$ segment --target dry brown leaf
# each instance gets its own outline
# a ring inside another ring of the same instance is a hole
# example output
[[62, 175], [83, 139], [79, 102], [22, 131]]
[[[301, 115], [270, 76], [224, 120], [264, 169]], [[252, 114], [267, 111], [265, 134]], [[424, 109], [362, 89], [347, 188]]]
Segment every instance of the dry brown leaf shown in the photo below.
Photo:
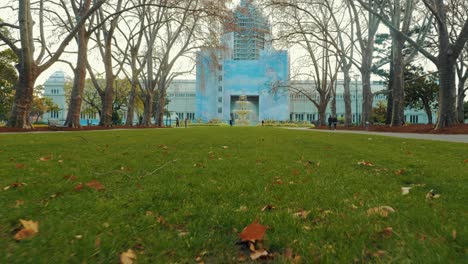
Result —
[[298, 217], [304, 219], [306, 219], [310, 213], [312, 211], [309, 211], [301, 210], [295, 213], [293, 213], [294, 218], [295, 217]]
[[457, 236], [457, 232], [454, 228], [454, 230], [452, 230], [452, 236], [453, 240], [456, 240]]
[[136, 261], [137, 257], [135, 253], [132, 249], [128, 249], [127, 251], [120, 254], [120, 263], [123, 264], [132, 264], [136, 263]]
[[48, 156], [44, 157], [40, 157], [39, 161], [40, 160], [41, 161], [47, 161], [51, 159], [51, 156]]
[[375, 165], [373, 163], [369, 161], [366, 161], [362, 160], [364, 161], [359, 161], [358, 164], [359, 165], [367, 166], [372, 167]]
[[16, 188], [26, 186], [27, 184], [23, 182], [15, 182], [3, 188], [4, 191], [5, 189], [5, 191], [11, 188]]
[[223, 146], [223, 149], [228, 149], [230, 147], [226, 146]]
[[145, 215], [148, 216], [150, 216], [155, 217], [155, 216], [154, 212], [150, 211], [146, 211]]
[[23, 229], [16, 233], [14, 237], [15, 240], [20, 240], [28, 238], [35, 236], [38, 232], [38, 226], [39, 222], [35, 222], [31, 220], [26, 220], [20, 219], [21, 224], [23, 225]]
[[372, 256], [380, 258], [381, 257], [387, 253], [386, 251], [382, 250], [378, 250], [372, 254], [374, 255]]
[[85, 186], [81, 183], [78, 184], [74, 187], [75, 191], [81, 191], [84, 187]]
[[256, 250], [252, 252], [251, 251], [250, 257], [252, 260], [256, 260], [262, 257], [265, 257], [269, 255], [268, 251], [267, 251], [264, 249], [259, 249], [257, 250]]
[[24, 204], [24, 200], [16, 200], [15, 203], [15, 207], [17, 207], [17, 208]]
[[95, 180], [94, 180], [92, 181], [91, 181], [87, 183], [86, 182], [86, 186], [92, 189], [99, 190], [97, 191], [104, 190], [105, 188], [99, 181]]
[[245, 227], [241, 233], [239, 235], [242, 241], [253, 241], [262, 240], [265, 234], [268, 227], [262, 225], [258, 223], [258, 219], [256, 219], [253, 223]]
[[371, 208], [367, 210], [367, 214], [370, 215], [377, 214], [383, 217], [387, 217], [390, 213], [394, 213], [395, 211], [392, 207], [388, 206], [381, 206], [377, 207]]
[[101, 244], [101, 240], [100, 236], [97, 236], [94, 243], [95, 248], [99, 248]]
[[467, 159], [463, 161], [465, 162], [463, 163], [468, 163], [468, 159]]
[[406, 170], [404, 169], [401, 169], [394, 171], [394, 174], [398, 175], [402, 175], [406, 173]]
[[25, 165], [20, 163], [18, 163], [14, 166], [18, 169], [20, 169], [25, 167]]

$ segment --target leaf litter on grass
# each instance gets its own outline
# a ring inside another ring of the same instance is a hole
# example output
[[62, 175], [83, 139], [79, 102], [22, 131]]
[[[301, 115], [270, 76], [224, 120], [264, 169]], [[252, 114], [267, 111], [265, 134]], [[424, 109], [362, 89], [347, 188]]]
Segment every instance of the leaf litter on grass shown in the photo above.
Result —
[[15, 240], [21, 240], [29, 238], [35, 236], [39, 231], [39, 227], [38, 229], [39, 222], [36, 222], [32, 220], [25, 220], [21, 219], [19, 220], [23, 227], [23, 228], [16, 233], [14, 237]]

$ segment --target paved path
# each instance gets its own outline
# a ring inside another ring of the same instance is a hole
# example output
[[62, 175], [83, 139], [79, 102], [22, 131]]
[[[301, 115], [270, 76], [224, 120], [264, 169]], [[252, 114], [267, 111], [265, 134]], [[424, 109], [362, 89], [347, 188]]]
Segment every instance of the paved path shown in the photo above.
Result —
[[382, 132], [364, 131], [338, 130], [325, 130], [319, 129], [297, 128], [289, 128], [287, 129], [300, 130], [304, 130], [317, 132], [330, 133], [343, 133], [358, 134], [375, 135], [395, 137], [403, 138], [416, 139], [430, 140], [443, 141], [451, 142], [468, 143], [468, 135], [458, 135], [436, 134], [427, 134], [405, 133]]

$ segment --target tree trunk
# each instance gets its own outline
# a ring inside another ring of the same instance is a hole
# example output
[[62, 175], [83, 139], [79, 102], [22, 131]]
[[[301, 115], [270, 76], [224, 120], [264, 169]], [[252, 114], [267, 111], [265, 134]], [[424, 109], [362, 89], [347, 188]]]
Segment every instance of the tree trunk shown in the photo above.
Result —
[[151, 126], [152, 122], [151, 122], [153, 114], [153, 101], [154, 95], [153, 93], [148, 91], [148, 92], [145, 97], [144, 106], [143, 121], [142, 125], [145, 126]]
[[336, 104], [336, 88], [334, 88], [335, 90], [333, 92], [333, 97], [331, 103], [331, 113], [333, 117], [337, 117]]
[[349, 73], [349, 71], [344, 71], [344, 85], [343, 83], [344, 89], [344, 94], [345, 114], [345, 118], [344, 122], [347, 127], [351, 126], [352, 124], [352, 109], [351, 104], [352, 106], [351, 99], [350, 85], [351, 79]]
[[391, 56], [389, 73], [388, 84], [388, 88], [389, 92], [387, 96], [387, 109], [385, 123], [386, 125], [390, 125], [392, 123], [393, 103], [393, 86], [394, 78], [393, 53], [393, 48], [391, 51]]
[[112, 125], [112, 121], [113, 101], [114, 89], [113, 84], [113, 80], [106, 79], [106, 85], [104, 94], [102, 98], [102, 110], [101, 114], [100, 125], [108, 127]]
[[319, 103], [318, 110], [320, 124], [321, 126], [325, 126], [327, 125], [327, 121], [326, 112], [327, 103], [323, 103], [325, 102], [321, 100]]
[[463, 78], [459, 78], [458, 86], [457, 99], [457, 112], [458, 122], [460, 123], [464, 123], [464, 105], [465, 89], [465, 85], [468, 75], [468, 70], [467, 72]]
[[430, 106], [429, 102], [423, 100], [423, 106], [425, 111], [428, 118], [428, 124], [433, 124], [432, 119], [432, 110]]
[[34, 23], [31, 16], [30, 0], [26, 0], [22, 1], [19, 1], [19, 9], [18, 13], [19, 21], [21, 45], [21, 52], [22, 56], [19, 59], [19, 65], [18, 69], [19, 73], [19, 77], [15, 87], [16, 87], [15, 98], [12, 107], [11, 115], [8, 123], [8, 127], [12, 127], [28, 129], [32, 128], [29, 115], [30, 115], [31, 107], [33, 100], [33, 92], [36, 79], [39, 74], [38, 69], [34, 61], [34, 42], [32, 32], [32, 28]]
[[365, 64], [362, 65], [362, 72], [361, 70], [362, 78], [362, 97], [363, 95], [362, 110], [361, 125], [363, 125], [367, 122], [370, 122], [370, 120], [372, 112], [372, 108], [373, 98], [371, 90], [371, 82], [370, 77], [371, 79], [370, 64]]
[[164, 126], [163, 120], [165, 111], [166, 99], [166, 93], [165, 88], [161, 87], [161, 89], [159, 93], [158, 100], [156, 116], [156, 122], [158, 126]]
[[80, 118], [83, 96], [84, 89], [86, 76], [86, 71], [87, 57], [89, 36], [86, 31], [84, 24], [80, 29], [78, 33], [77, 39], [78, 45], [78, 54], [77, 63], [76, 67], [74, 71], [74, 79], [73, 86], [71, 94], [71, 98], [65, 126], [79, 128], [77, 127], [81, 127], [80, 122]]
[[[86, 24], [82, 24], [84, 25], [80, 26], [76, 37], [78, 46], [77, 63], [76, 67], [74, 71], [74, 80], [71, 95], [70, 103], [65, 124], [65, 126], [72, 127], [81, 127], [80, 120], [81, 109], [86, 76], [87, 55], [88, 51], [88, 44], [90, 36], [86, 30]], [[77, 16], [81, 17], [89, 11], [91, 0], [87, 0], [87, 1], [83, 3]]]
[[391, 126], [399, 126], [403, 124], [404, 117], [402, 114], [404, 111], [404, 71], [403, 52], [402, 54], [403, 46], [403, 39], [399, 36], [393, 32], [392, 36], [393, 42], [392, 46], [393, 48], [393, 69], [392, 92], [392, 119]]
[[439, 93], [439, 102], [438, 117], [438, 121], [436, 125], [436, 129], [447, 127], [458, 123], [457, 116], [456, 106], [455, 81], [455, 71], [453, 62], [450, 65], [448, 58], [442, 58], [445, 56], [440, 56], [438, 65], [440, 86]]

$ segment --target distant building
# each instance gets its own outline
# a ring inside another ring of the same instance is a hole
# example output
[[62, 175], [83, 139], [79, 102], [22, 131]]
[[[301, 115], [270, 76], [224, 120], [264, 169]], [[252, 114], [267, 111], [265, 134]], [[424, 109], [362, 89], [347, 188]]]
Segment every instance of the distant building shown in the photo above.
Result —
[[281, 120], [288, 120], [288, 90], [282, 89], [289, 79], [289, 59], [287, 51], [277, 51], [271, 48], [271, 30], [267, 20], [251, 1], [241, 1], [240, 5], [234, 10], [234, 24], [225, 29], [220, 48], [205, 48], [198, 52], [197, 57], [196, 99], [195, 116], [205, 122], [214, 119], [226, 121], [239, 119], [241, 105], [240, 100], [242, 95], [245, 99], [242, 106], [249, 112], [246, 117], [252, 125], [264, 119]]
[[48, 97], [52, 99], [54, 103], [59, 107], [59, 111], [46, 112], [43, 116], [42, 121], [48, 123], [49, 121], [58, 122], [64, 122], [67, 116], [68, 110], [68, 105], [66, 101], [66, 97], [64, 88], [66, 83], [70, 81], [63, 71], [57, 71], [50, 76], [44, 84], [44, 97]]

